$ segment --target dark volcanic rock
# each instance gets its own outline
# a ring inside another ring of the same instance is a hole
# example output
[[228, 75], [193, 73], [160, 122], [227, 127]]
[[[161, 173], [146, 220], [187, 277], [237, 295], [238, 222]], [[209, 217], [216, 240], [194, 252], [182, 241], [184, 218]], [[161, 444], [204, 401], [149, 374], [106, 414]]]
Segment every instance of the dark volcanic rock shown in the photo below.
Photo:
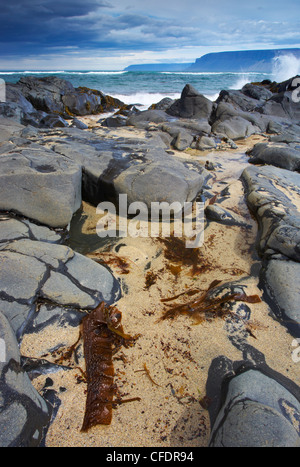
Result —
[[110, 96], [108, 96], [97, 90], [93, 90], [85, 87], [74, 88], [72, 84], [67, 81], [54, 76], [38, 78], [30, 76], [26, 76], [21, 78], [17, 84], [10, 87], [8, 98], [9, 100], [18, 104], [26, 114], [33, 114], [33, 109], [52, 114], [57, 114], [62, 117], [67, 118], [74, 115], [81, 116], [99, 113], [110, 110], [123, 107], [124, 103]]
[[242, 87], [241, 92], [247, 96], [254, 99], [259, 100], [265, 101], [271, 98], [273, 94], [271, 91], [261, 84], [257, 84], [249, 83]]
[[[300, 109], [299, 102], [296, 101], [294, 93], [297, 87], [298, 86], [291, 84], [296, 82], [295, 78], [292, 79], [278, 85], [277, 86], [276, 91], [270, 99], [268, 99], [264, 105], [260, 107], [256, 110], [264, 114], [271, 115], [284, 118], [295, 123], [300, 122]], [[298, 97], [298, 94], [295, 95]]]
[[39, 78], [28, 76], [26, 77], [22, 77], [17, 84], [18, 88], [28, 101], [32, 104], [35, 109], [44, 111], [48, 113], [56, 113], [65, 114], [65, 108], [62, 100], [62, 96], [76, 92], [73, 86], [70, 82], [52, 76]]
[[253, 111], [258, 105], [257, 99], [247, 95], [240, 90], [222, 90], [219, 95], [218, 99], [215, 101], [218, 105], [222, 102], [228, 103], [233, 105], [240, 110], [244, 111], [249, 112]]

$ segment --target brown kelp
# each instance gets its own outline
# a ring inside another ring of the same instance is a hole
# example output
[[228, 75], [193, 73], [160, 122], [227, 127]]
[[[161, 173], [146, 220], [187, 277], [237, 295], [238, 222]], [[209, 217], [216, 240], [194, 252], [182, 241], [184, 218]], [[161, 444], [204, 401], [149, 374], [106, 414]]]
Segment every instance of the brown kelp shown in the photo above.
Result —
[[81, 431], [85, 432], [90, 428], [98, 424], [109, 425], [112, 419], [112, 408], [117, 404], [141, 399], [135, 398], [123, 401], [119, 399], [114, 400], [116, 389], [114, 381], [113, 353], [122, 345], [132, 345], [135, 340], [138, 336], [132, 337], [124, 333], [121, 323], [122, 313], [115, 307], [109, 306], [103, 302], [82, 320], [82, 328], [84, 347], [84, 353], [86, 365], [87, 393], [86, 406], [84, 419]]
[[212, 291], [222, 282], [218, 280], [213, 281], [205, 292], [199, 294], [199, 289], [192, 289], [170, 298], [162, 299], [163, 304], [178, 298], [180, 296], [186, 295], [191, 296], [198, 294], [198, 296], [190, 300], [183, 303], [171, 304], [167, 303], [167, 309], [159, 320], [173, 319], [179, 315], [184, 314], [193, 318], [196, 324], [198, 324], [206, 320], [210, 320], [214, 318], [222, 318], [230, 314], [232, 312], [225, 305], [231, 302], [235, 302], [240, 301], [250, 303], [258, 303], [262, 301], [258, 295], [253, 295], [249, 296], [242, 292], [233, 293], [221, 296], [213, 296]]

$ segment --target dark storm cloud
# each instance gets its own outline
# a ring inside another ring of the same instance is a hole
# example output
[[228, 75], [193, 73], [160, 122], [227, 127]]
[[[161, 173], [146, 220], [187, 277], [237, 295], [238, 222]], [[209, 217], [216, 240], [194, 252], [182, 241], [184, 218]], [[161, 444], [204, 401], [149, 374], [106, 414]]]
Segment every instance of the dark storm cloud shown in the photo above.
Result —
[[[76, 27], [76, 22], [77, 18], [83, 18], [104, 8], [112, 8], [109, 2], [98, 0], [89, 0], [85, 1], [79, 0], [11, 0], [1, 7], [1, 23], [0, 34], [1, 54], [8, 54], [13, 50], [20, 46], [24, 54], [29, 50], [42, 50], [45, 46], [53, 44], [66, 45], [72, 45], [78, 42], [92, 40], [94, 33], [90, 33], [88, 29], [82, 29], [82, 23], [80, 27]], [[73, 22], [74, 26], [70, 27]]]
[[159, 51], [181, 49], [185, 47], [253, 47], [256, 43], [261, 49], [265, 45], [277, 47], [284, 44], [300, 44], [299, 0], [286, 0], [283, 6], [281, 0], [266, 0], [262, 2], [255, 0], [250, 2], [217, 0], [206, 2], [199, 0], [151, 0], [146, 2], [142, 0], [10, 0], [1, 5], [0, 57], [23, 57], [45, 55], [58, 51], [67, 55], [69, 50], [78, 50], [83, 54], [93, 51], [105, 54], [110, 51], [114, 54], [124, 51]]

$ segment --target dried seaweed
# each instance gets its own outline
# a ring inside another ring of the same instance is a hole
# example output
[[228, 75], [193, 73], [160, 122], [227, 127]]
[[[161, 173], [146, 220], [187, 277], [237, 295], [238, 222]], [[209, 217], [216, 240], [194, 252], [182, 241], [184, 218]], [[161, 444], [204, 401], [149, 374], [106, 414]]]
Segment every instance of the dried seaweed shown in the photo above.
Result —
[[156, 282], [157, 278], [157, 273], [156, 275], [153, 271], [149, 271], [146, 273], [145, 280], [145, 285], [144, 289], [147, 290]]
[[112, 357], [115, 349], [123, 345], [127, 346], [132, 345], [138, 336], [132, 337], [124, 333], [121, 323], [122, 313], [115, 307], [108, 306], [103, 302], [82, 320], [82, 328], [84, 344], [84, 353], [86, 364], [87, 392], [86, 406], [84, 419], [81, 431], [85, 432], [90, 428], [98, 424], [109, 425], [112, 419], [112, 408], [117, 404], [141, 399], [137, 398], [122, 401], [118, 399], [114, 400], [116, 389], [114, 382], [114, 370]]
[[157, 383], [155, 382], [151, 376], [150, 372], [145, 362], [144, 364], [144, 368], [140, 370], [136, 370], [135, 372], [145, 372], [145, 373], [148, 377], [151, 382], [155, 385], [159, 387], [162, 387]]
[[126, 259], [119, 256], [115, 254], [111, 253], [102, 252], [101, 254], [96, 253], [92, 256], [98, 257], [95, 261], [101, 264], [111, 265], [119, 269], [120, 274], [129, 274], [130, 270], [129, 259]]
[[[212, 267], [211, 263], [206, 259], [199, 248], [186, 248], [186, 240], [182, 238], [171, 235], [170, 237], [162, 238], [157, 238], [165, 247], [164, 251], [164, 255], [167, 260], [177, 265], [191, 267], [191, 274], [193, 275], [205, 272], [211, 269]], [[177, 269], [177, 273], [180, 271]]]
[[[213, 318], [223, 318], [231, 313], [230, 309], [224, 305], [232, 301], [235, 302], [240, 301], [250, 303], [259, 303], [261, 300], [258, 295], [253, 295], [249, 296], [244, 293], [234, 293], [218, 297], [213, 296], [211, 292], [214, 289], [222, 282], [218, 280], [214, 280], [210, 285], [206, 291], [197, 298], [184, 303], [172, 305], [168, 304], [168, 309], [163, 314], [160, 320], [173, 319], [179, 315], [187, 315], [193, 318], [196, 324], [198, 324], [206, 320], [210, 320]], [[167, 299], [160, 300], [165, 303], [174, 299], [176, 299], [181, 295], [195, 295], [196, 291], [195, 289], [191, 289], [191, 290]]]
[[207, 395], [203, 396], [203, 397], [199, 399], [199, 402], [202, 408], [206, 410], [208, 410], [212, 402], [212, 399], [210, 398]]

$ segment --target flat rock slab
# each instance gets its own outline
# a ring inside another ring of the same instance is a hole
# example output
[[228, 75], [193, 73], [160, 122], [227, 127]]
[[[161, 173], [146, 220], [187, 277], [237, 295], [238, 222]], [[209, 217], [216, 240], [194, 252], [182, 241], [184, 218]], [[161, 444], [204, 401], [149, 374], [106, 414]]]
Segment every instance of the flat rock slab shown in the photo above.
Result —
[[63, 305], [69, 305], [79, 309], [91, 309], [95, 307], [103, 300], [112, 305], [120, 296], [120, 289], [119, 284], [110, 271], [103, 266], [75, 252], [66, 246], [24, 239], [1, 245], [0, 258], [2, 266], [0, 272], [0, 281], [1, 287], [0, 296], [1, 300], [0, 305], [2, 311], [10, 321], [14, 331], [20, 336], [35, 307], [36, 301], [46, 299], [52, 303]]
[[11, 136], [15, 135], [19, 135], [25, 127], [11, 118], [0, 117], [0, 142], [3, 142], [8, 141]]
[[1, 172], [0, 179], [0, 210], [12, 211], [51, 227], [66, 227], [70, 222], [73, 215], [79, 208], [81, 204], [81, 181], [82, 173], [81, 166], [77, 165], [38, 145], [28, 146], [24, 144], [20, 146], [13, 145], [11, 149], [1, 154], [0, 159]]

